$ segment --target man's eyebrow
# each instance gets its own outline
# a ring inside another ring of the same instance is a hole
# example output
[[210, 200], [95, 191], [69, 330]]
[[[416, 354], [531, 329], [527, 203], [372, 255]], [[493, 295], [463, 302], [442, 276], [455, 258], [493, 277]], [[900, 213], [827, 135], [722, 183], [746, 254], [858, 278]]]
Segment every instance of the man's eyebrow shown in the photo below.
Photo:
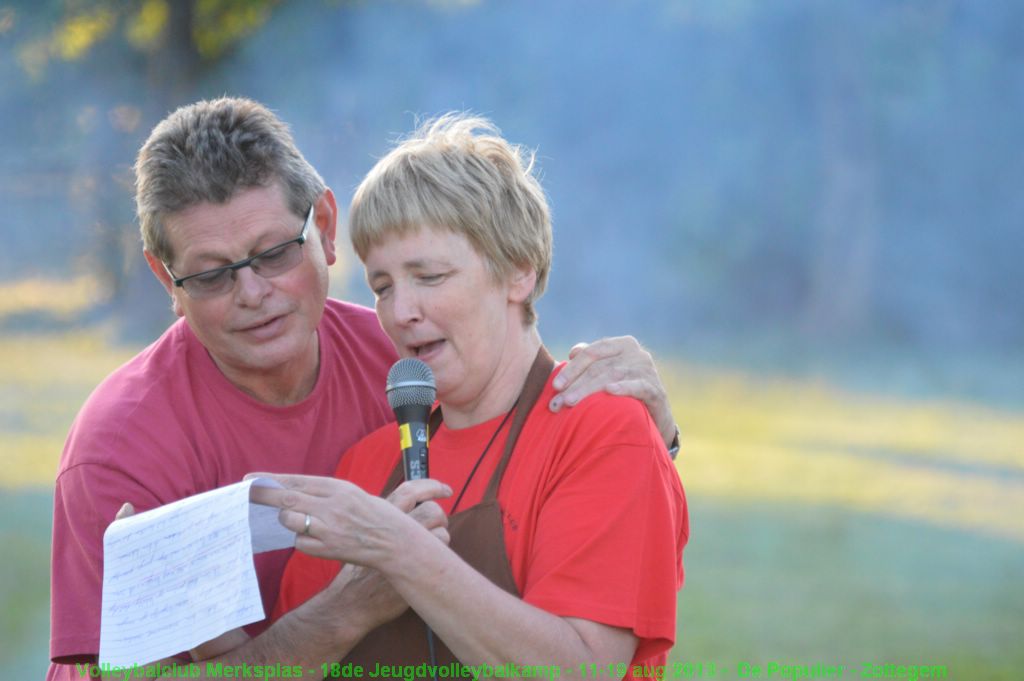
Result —
[[[279, 228], [275, 228], [271, 227], [258, 236], [249, 249], [246, 255], [241, 258], [235, 259], [230, 259], [221, 252], [205, 251], [189, 255], [190, 259], [195, 262], [202, 262], [206, 261], [223, 262], [224, 265], [231, 264], [273, 248], [288, 240], [291, 237], [278, 235]], [[273, 241], [269, 241], [271, 236], [274, 236]]]

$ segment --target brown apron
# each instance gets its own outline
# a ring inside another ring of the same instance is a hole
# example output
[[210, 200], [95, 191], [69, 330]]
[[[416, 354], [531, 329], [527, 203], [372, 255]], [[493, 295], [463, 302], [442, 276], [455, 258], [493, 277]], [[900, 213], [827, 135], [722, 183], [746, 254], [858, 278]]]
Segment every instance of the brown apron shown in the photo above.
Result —
[[[465, 510], [453, 514], [449, 519], [450, 548], [471, 566], [501, 588], [516, 596], [520, 596], [512, 574], [504, 542], [504, 531], [497, 493], [522, 428], [539, 397], [554, 366], [554, 360], [542, 345], [532, 366], [514, 410], [512, 423], [502, 457], [493, 473], [481, 502]], [[431, 662], [428, 643], [426, 624], [411, 607], [401, 616], [369, 632], [341, 663], [361, 664], [366, 672], [374, 671], [377, 663], [384, 665], [418, 665]], [[456, 658], [441, 640], [434, 636], [436, 664], [440, 666], [457, 662]], [[399, 460], [384, 489], [383, 496], [389, 494], [403, 480], [403, 466]], [[436, 410], [431, 416], [430, 430], [435, 433], [441, 422], [440, 410]]]

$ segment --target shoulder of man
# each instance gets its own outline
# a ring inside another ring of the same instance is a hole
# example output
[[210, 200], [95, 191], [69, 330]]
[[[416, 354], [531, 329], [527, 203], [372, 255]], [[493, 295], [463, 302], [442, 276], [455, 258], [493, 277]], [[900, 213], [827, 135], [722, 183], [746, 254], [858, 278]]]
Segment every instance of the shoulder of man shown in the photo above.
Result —
[[371, 363], [372, 367], [365, 367], [378, 372], [382, 366], [384, 373], [397, 359], [397, 354], [392, 343], [383, 331], [374, 310], [360, 305], [331, 298], [327, 298], [324, 314], [320, 326], [321, 331], [326, 337], [326, 341], [337, 351], [351, 360]]
[[[87, 399], [72, 424], [58, 470], [58, 476], [71, 467], [86, 463], [108, 464], [109, 453], [116, 452], [116, 443], [130, 430], [149, 427], [153, 422], [169, 421], [167, 408], [175, 402], [174, 387], [180, 383], [185, 374], [192, 344], [199, 342], [189, 332], [183, 319], [174, 324], [157, 340], [110, 374], [96, 387]], [[160, 432], [152, 435], [154, 442], [159, 442]]]

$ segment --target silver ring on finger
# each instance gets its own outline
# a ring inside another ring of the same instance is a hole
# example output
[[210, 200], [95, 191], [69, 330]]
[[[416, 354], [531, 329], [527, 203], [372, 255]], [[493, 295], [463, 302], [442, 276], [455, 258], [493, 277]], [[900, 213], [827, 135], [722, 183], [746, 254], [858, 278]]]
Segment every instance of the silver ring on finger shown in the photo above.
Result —
[[305, 514], [304, 526], [302, 532], [303, 536], [310, 536], [310, 532], [312, 520], [311, 515], [308, 513]]

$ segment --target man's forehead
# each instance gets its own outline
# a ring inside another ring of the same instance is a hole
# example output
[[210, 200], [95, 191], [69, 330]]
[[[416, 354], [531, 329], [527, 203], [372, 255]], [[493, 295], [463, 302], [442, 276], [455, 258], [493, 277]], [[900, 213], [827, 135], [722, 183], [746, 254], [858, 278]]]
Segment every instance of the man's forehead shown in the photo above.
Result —
[[245, 256], [249, 250], [269, 239], [285, 239], [297, 226], [295, 214], [291, 212], [282, 192], [275, 186], [250, 189], [238, 193], [225, 203], [199, 203], [167, 216], [163, 221], [169, 243], [178, 261], [204, 257], [217, 258], [232, 257], [240, 252]]
[[171, 214], [177, 216], [191, 216], [204, 217], [218, 215], [230, 217], [236, 214], [254, 211], [287, 213], [289, 209], [289, 203], [287, 195], [279, 183], [275, 182], [264, 186], [258, 186], [238, 188], [225, 200], [204, 200], [196, 201]]

